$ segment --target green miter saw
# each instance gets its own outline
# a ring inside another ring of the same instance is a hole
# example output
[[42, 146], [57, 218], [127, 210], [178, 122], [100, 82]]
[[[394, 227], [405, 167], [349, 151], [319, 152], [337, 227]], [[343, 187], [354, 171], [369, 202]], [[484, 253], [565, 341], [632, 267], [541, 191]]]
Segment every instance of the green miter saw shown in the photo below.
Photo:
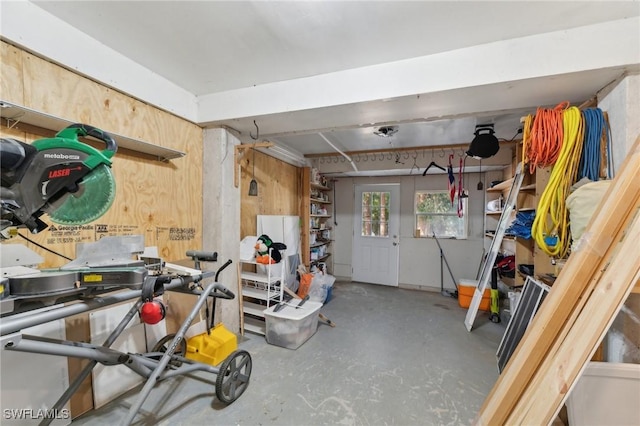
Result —
[[[46, 212], [54, 223], [69, 225], [81, 225], [95, 220], [100, 217], [109, 209], [115, 197], [115, 182], [111, 169], [111, 159], [117, 150], [117, 144], [111, 135], [92, 126], [81, 124], [73, 124], [57, 133], [54, 138], [36, 140], [31, 145], [12, 139], [0, 138], [1, 184], [1, 215], [0, 219], [2, 239], [9, 238], [7, 230], [19, 227], [25, 227], [35, 234], [45, 229], [47, 225], [39, 217]], [[78, 138], [88, 136], [104, 142], [106, 148], [101, 151], [87, 144], [80, 142]]]

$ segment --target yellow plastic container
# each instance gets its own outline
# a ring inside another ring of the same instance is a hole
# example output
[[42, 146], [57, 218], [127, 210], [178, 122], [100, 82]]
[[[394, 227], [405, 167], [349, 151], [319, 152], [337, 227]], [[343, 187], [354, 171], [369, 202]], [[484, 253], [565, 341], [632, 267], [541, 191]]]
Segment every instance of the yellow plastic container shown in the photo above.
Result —
[[187, 349], [185, 357], [192, 360], [212, 365], [214, 366], [219, 364], [237, 349], [237, 336], [225, 328], [224, 324], [220, 323], [211, 329], [210, 333], [203, 333], [187, 340]]

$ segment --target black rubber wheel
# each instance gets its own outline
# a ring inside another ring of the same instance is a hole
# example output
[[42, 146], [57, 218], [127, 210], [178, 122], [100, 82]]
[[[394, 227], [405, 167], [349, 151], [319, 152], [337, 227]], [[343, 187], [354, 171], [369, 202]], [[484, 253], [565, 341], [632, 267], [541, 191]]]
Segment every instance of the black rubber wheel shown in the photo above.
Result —
[[228, 356], [221, 365], [216, 380], [216, 395], [218, 399], [226, 404], [230, 404], [243, 394], [242, 393], [248, 388], [252, 367], [252, 362], [250, 354], [246, 351], [240, 350], [235, 352]]
[[[160, 352], [165, 353], [168, 349], [170, 344], [173, 340], [176, 334], [169, 334], [159, 340], [153, 348], [151, 352]], [[174, 351], [174, 355], [185, 357], [186, 353], [186, 340], [182, 339]], [[172, 359], [169, 364], [177, 367], [183, 364], [181, 361], [175, 360]]]

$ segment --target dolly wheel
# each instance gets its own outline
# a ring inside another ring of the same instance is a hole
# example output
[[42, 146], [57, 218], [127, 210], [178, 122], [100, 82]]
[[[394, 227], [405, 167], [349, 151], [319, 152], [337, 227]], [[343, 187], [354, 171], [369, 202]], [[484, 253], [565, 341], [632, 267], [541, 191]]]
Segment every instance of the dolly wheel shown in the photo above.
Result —
[[[168, 349], [170, 344], [173, 340], [176, 334], [169, 334], [159, 340], [153, 348], [151, 352], [160, 352], [165, 353]], [[174, 352], [174, 355], [185, 357], [186, 353], [186, 340], [182, 339]], [[172, 359], [168, 364], [178, 367], [183, 363], [177, 360]]]
[[227, 404], [231, 403], [241, 396], [246, 389], [249, 383], [252, 367], [252, 362], [250, 354], [246, 351], [240, 350], [233, 353], [225, 359], [221, 366], [216, 379], [216, 395], [219, 400]]

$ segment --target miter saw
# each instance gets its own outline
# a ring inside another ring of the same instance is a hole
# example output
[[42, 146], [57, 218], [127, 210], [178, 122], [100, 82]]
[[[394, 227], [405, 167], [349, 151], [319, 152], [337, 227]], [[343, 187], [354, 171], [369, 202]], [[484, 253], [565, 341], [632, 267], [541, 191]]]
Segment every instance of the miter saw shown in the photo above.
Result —
[[[12, 139], [0, 138], [1, 180], [1, 204], [0, 231], [1, 239], [6, 239], [17, 234], [17, 228], [25, 227], [35, 234], [45, 229], [48, 225], [39, 218], [44, 213], [48, 213], [52, 222], [67, 225], [79, 225], [93, 221], [102, 216], [111, 205], [115, 197], [115, 182], [111, 170], [111, 159], [117, 150], [117, 145], [112, 136], [102, 130], [83, 124], [73, 124], [59, 132], [52, 138], [36, 140], [31, 145]], [[107, 147], [101, 151], [78, 140], [78, 137], [91, 137], [103, 142]]]
[[[74, 124], [58, 132], [53, 138], [41, 139], [28, 144], [12, 139], [0, 138], [1, 184], [0, 241], [18, 235], [18, 228], [26, 228], [35, 234], [47, 228], [47, 224], [39, 218], [47, 212], [52, 222], [67, 225], [85, 224], [102, 216], [111, 205], [115, 197], [115, 183], [111, 170], [111, 158], [117, 150], [117, 144], [111, 135], [94, 127], [82, 124]], [[36, 299], [45, 304], [60, 301], [62, 297], [68, 297], [86, 292], [87, 286], [93, 291], [117, 285], [141, 284], [146, 274], [146, 268], [128, 264], [126, 259], [104, 264], [79, 252], [77, 260], [56, 270], [37, 270], [29, 267], [44, 260], [25, 246], [13, 244], [2, 249], [12, 255], [2, 255], [0, 267], [2, 282], [0, 286], [0, 311], [3, 315], [16, 310], [24, 304], [33, 304]], [[79, 141], [79, 137], [91, 137], [104, 143], [107, 147], [101, 151], [85, 143]], [[125, 267], [114, 271], [102, 272], [95, 267], [107, 268], [112, 266]], [[113, 261], [112, 253], [116, 250], [102, 250], [103, 255]], [[97, 273], [101, 273], [99, 283], [91, 280]], [[142, 252], [144, 244], [142, 240], [138, 245]], [[102, 248], [106, 242], [112, 248], [114, 244], [104, 240]]]

